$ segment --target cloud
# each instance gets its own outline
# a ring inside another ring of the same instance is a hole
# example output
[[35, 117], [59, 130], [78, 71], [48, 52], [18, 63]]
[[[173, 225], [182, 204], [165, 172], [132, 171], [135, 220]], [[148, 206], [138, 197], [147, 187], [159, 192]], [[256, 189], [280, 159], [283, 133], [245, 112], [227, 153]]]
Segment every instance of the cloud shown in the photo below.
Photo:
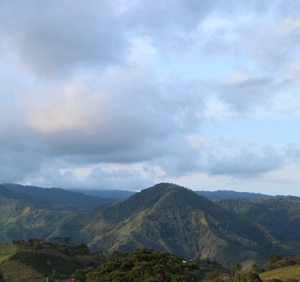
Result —
[[29, 3], [6, 1], [0, 2], [0, 104], [1, 108], [0, 119], [0, 171], [3, 181], [22, 182], [48, 186], [131, 187], [145, 186], [155, 181], [188, 177], [198, 173], [207, 177], [249, 178], [256, 179], [297, 162], [293, 155], [298, 155], [299, 143], [284, 150], [290, 134], [278, 145], [264, 144], [260, 134], [250, 127], [248, 131], [258, 134], [254, 145], [237, 141], [216, 141], [221, 135], [210, 139], [205, 130], [222, 121], [229, 122], [246, 119], [259, 121], [261, 116], [267, 116], [272, 119], [281, 115], [299, 116], [299, 23], [297, 10], [292, 2], [270, 1], [189, 1], [170, 0], [154, 3], [150, 1], [93, 1], [63, 2], [53, 1], [44, 3], [34, 0]]

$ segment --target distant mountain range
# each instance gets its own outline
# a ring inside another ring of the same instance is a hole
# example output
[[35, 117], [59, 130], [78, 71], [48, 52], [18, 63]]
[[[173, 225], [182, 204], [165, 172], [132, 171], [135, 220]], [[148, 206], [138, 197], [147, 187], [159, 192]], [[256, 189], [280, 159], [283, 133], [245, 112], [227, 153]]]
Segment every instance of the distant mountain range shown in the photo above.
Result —
[[274, 196], [272, 196], [259, 193], [241, 192], [232, 191], [224, 190], [219, 190], [217, 191], [194, 191], [198, 194], [204, 196], [209, 199], [211, 200], [215, 200], [234, 199], [243, 199], [262, 198], [269, 198]]
[[[241, 192], [232, 191], [224, 190], [220, 190], [216, 191], [194, 191], [198, 194], [204, 196], [209, 199], [211, 200], [232, 199], [242, 199], [259, 198], [263, 198], [272, 197], [272, 196], [259, 193]], [[96, 196], [102, 198], [109, 198], [119, 200], [124, 200], [135, 194], [137, 192], [122, 190], [86, 190], [72, 189], [74, 190], [70, 190], [70, 191], [82, 193], [87, 195], [91, 195]]]
[[73, 190], [68, 190], [70, 191], [97, 197], [104, 198], [108, 198], [113, 199], [116, 201], [124, 200], [128, 198], [137, 193], [138, 192], [123, 190], [93, 190], [75, 189], [71, 189]]
[[[1, 185], [14, 193], [14, 197], [31, 202], [36, 202], [36, 204], [41, 204], [42, 199], [44, 204], [54, 203], [75, 209], [90, 210], [95, 207], [99, 206], [106, 203], [124, 200], [137, 193], [136, 191], [120, 190], [97, 190], [75, 189], [69, 189], [69, 190], [58, 188], [43, 188], [35, 186], [28, 186], [17, 184], [6, 183]], [[211, 200], [234, 199], [266, 198], [273, 196], [258, 193], [240, 192], [224, 190], [219, 190], [217, 191], [194, 191], [198, 194], [206, 197]]]
[[[295, 256], [300, 247], [300, 240], [298, 236], [300, 229], [300, 199], [296, 197], [274, 197], [257, 194], [228, 191], [207, 192], [206, 197], [198, 195], [204, 192], [190, 190], [173, 184], [161, 183], [137, 193], [126, 191], [119, 194], [117, 190], [109, 194], [102, 194], [110, 197], [103, 198], [93, 195], [87, 195], [82, 193], [55, 188], [47, 189], [31, 186], [8, 184], [0, 185], [0, 242], [5, 243], [9, 242], [13, 239], [26, 239], [30, 237], [50, 239], [56, 236], [67, 236], [72, 238], [71, 244], [87, 243], [92, 250], [127, 251], [143, 246], [182, 255], [187, 258], [199, 257], [203, 258], [207, 257], [215, 259], [228, 266], [233, 261], [241, 262], [248, 260], [253, 260], [260, 264], [265, 263], [270, 254], [274, 253], [286, 256]], [[207, 199], [208, 193], [213, 200]], [[127, 198], [120, 201], [120, 197]], [[133, 193], [128, 199], [129, 193]]]
[[58, 209], [64, 210], [69, 209], [78, 212], [82, 212], [91, 210], [96, 207], [101, 205], [119, 200], [120, 199], [112, 199], [108, 197], [97, 197], [77, 192], [70, 191], [59, 188], [44, 188], [33, 186], [25, 186], [17, 184], [2, 184], [2, 191], [4, 186], [8, 191], [5, 192], [7, 196], [27, 202], [29, 202], [40, 208], [45, 208], [57, 210]]

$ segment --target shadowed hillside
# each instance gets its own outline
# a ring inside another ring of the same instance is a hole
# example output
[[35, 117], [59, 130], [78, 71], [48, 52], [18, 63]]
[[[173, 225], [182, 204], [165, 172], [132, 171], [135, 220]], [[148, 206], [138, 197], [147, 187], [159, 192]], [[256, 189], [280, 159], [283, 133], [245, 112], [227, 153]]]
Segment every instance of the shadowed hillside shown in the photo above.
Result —
[[300, 228], [300, 198], [296, 197], [286, 197], [282, 198], [278, 197], [274, 198], [239, 200], [230, 200], [218, 201], [217, 203], [228, 210], [240, 215], [252, 221], [254, 221], [268, 229], [279, 245], [287, 244], [291, 250], [290, 255], [295, 256], [300, 248], [299, 234]]

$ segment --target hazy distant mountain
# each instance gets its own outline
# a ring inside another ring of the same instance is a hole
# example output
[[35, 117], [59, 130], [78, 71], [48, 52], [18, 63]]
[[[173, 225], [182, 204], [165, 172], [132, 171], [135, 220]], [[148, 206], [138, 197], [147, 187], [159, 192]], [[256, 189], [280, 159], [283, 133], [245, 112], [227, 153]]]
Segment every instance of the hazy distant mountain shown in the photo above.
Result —
[[19, 199], [25, 201], [32, 203], [36, 206], [42, 208], [42, 207], [52, 209], [71, 209], [75, 211], [88, 211], [103, 204], [113, 202], [117, 200], [103, 197], [97, 197], [84, 194], [77, 192], [70, 191], [58, 188], [42, 188], [34, 186], [25, 186], [17, 184], [3, 184], [9, 191], [14, 193], [14, 197]]
[[102, 198], [108, 198], [120, 201], [120, 200], [124, 200], [130, 197], [135, 194], [137, 193], [133, 191], [121, 190], [93, 190], [75, 189], [71, 189], [70, 191], [76, 192], [88, 195], [95, 196]]
[[[220, 190], [216, 191], [194, 191], [198, 194], [204, 196], [209, 199], [211, 200], [234, 199], [241, 199], [260, 198], [264, 198], [271, 197], [273, 196], [257, 193], [244, 192], [240, 192], [225, 190]], [[103, 198], [110, 198], [118, 200], [124, 200], [137, 193], [137, 192], [132, 191], [120, 190], [94, 190], [74, 189], [70, 190], [70, 191], [82, 193], [88, 195], [92, 195], [97, 196]]]
[[248, 259], [254, 259], [258, 261], [265, 261], [271, 252], [284, 253], [285, 247], [272, 244], [274, 237], [263, 228], [252, 221], [242, 217], [185, 188], [170, 184], [158, 184], [151, 188], [143, 190], [124, 201], [102, 206], [90, 212], [76, 216], [61, 226], [55, 233], [73, 237], [75, 243], [83, 241], [88, 243], [93, 249], [128, 251], [143, 246], [166, 251], [188, 257], [209, 257], [217, 260], [227, 265], [233, 261], [242, 261]]
[[209, 199], [212, 200], [235, 199], [241, 199], [260, 198], [268, 198], [272, 197], [272, 196], [259, 193], [241, 192], [232, 191], [226, 190], [219, 190], [217, 191], [212, 191], [214, 192], [208, 191], [194, 191], [198, 194], [204, 196]]

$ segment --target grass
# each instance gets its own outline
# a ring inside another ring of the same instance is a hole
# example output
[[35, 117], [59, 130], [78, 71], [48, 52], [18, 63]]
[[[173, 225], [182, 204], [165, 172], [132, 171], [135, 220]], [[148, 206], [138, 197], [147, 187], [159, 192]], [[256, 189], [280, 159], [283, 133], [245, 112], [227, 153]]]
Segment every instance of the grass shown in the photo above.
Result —
[[16, 246], [10, 245], [6, 245], [0, 244], [0, 265], [8, 259], [18, 251], [18, 247]]
[[293, 266], [283, 267], [269, 271], [265, 272], [260, 274], [260, 277], [262, 280], [279, 279], [283, 281], [287, 280], [288, 279], [295, 279], [299, 281], [300, 281], [300, 265], [295, 265]]

